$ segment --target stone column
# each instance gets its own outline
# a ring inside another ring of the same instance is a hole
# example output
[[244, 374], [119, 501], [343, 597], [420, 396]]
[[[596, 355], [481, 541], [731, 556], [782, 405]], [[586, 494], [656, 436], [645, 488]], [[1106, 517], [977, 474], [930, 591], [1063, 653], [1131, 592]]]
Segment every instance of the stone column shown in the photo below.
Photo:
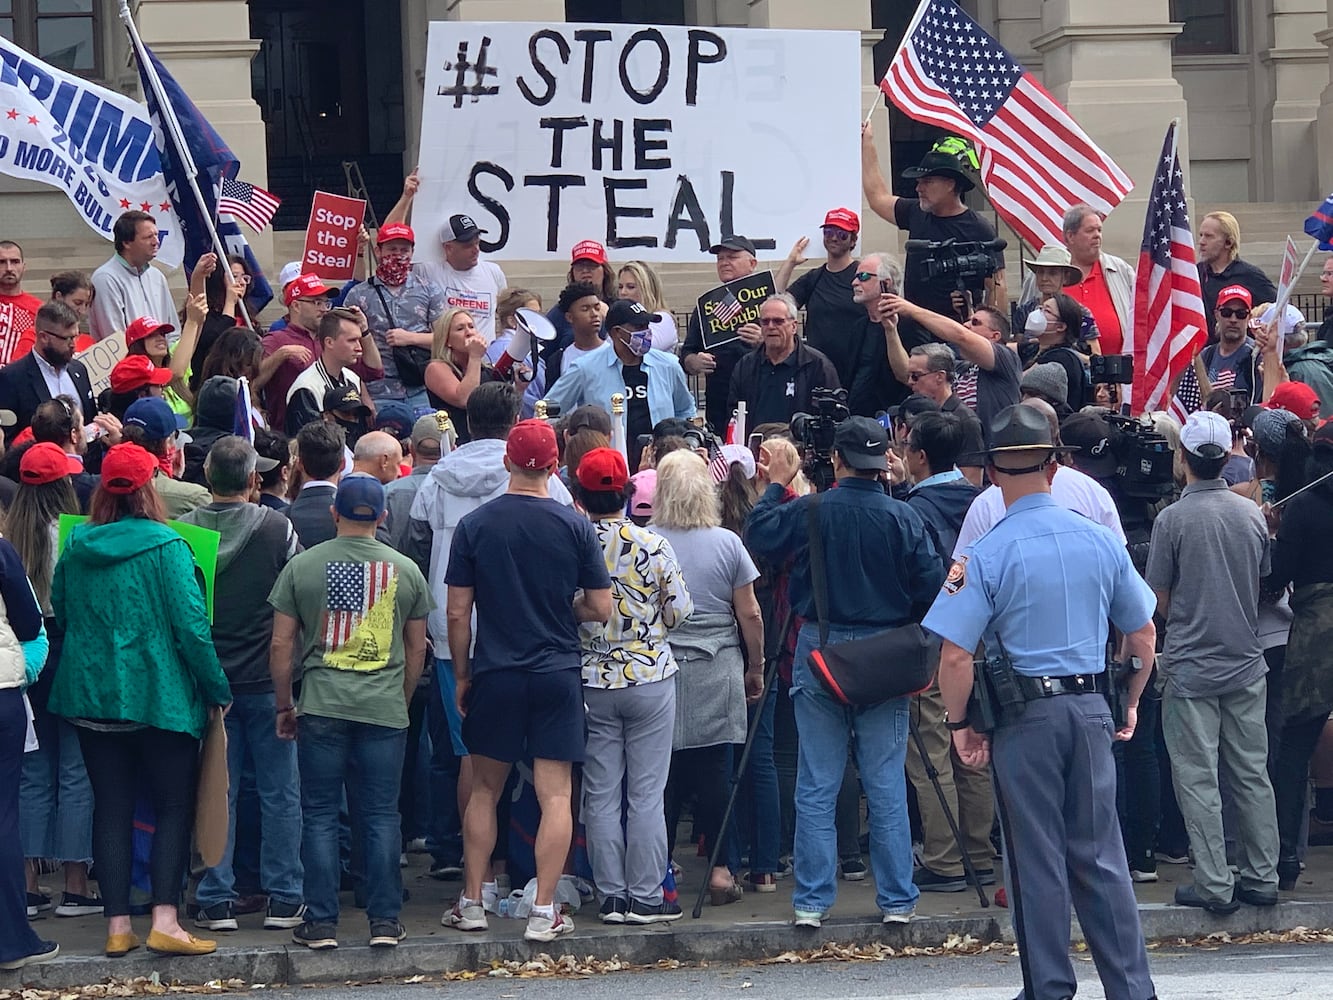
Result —
[[1257, 184], [1258, 201], [1301, 202], [1324, 196], [1319, 191], [1317, 158], [1311, 155], [1312, 129], [1320, 108], [1319, 90], [1328, 83], [1328, 50], [1317, 42], [1317, 32], [1327, 24], [1326, 0], [1269, 0], [1266, 12], [1262, 11], [1255, 21], [1268, 23], [1256, 36], [1271, 41], [1271, 47], [1258, 49], [1258, 84], [1263, 97], [1263, 112], [1257, 117], [1255, 146], [1258, 159]]
[[[259, 109], [252, 96], [250, 64], [261, 44], [250, 37], [249, 14], [246, 0], [141, 0], [135, 19], [144, 42], [149, 46], [241, 161], [240, 178], [263, 187], [267, 184], [266, 130]], [[272, 261], [273, 253], [272, 229], [259, 234], [242, 227], [259, 261]]]
[[1319, 197], [1323, 197], [1333, 190], [1333, 0], [1327, 0], [1327, 27], [1315, 35], [1315, 40], [1327, 48], [1327, 73], [1320, 97], [1314, 132], [1315, 136], [1314, 151], [1317, 157]]
[[[1106, 221], [1107, 251], [1132, 258], [1141, 239], [1145, 209], [1161, 144], [1169, 122], [1178, 116], [1184, 124], [1187, 111], [1181, 88], [1172, 74], [1171, 41], [1181, 28], [1169, 20], [1168, 0], [1048, 0], [1041, 7], [1042, 33], [1031, 40], [1033, 48], [1042, 56], [1043, 83], [1091, 137], [1135, 181], [1134, 191]], [[1181, 129], [1179, 154], [1188, 178], [1188, 129]]]
[[410, 171], [416, 162], [422, 113], [428, 28], [431, 21], [504, 21], [565, 22], [565, 8], [563, 0], [388, 0], [402, 3], [404, 110], [406, 129], [406, 147], [404, 155], [404, 172]]

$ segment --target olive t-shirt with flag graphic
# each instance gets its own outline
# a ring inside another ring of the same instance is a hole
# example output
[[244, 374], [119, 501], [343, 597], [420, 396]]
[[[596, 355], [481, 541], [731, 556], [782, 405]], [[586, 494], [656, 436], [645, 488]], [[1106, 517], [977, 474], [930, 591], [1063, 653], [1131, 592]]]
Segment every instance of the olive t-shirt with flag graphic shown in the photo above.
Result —
[[304, 641], [301, 662], [305, 669], [298, 712], [400, 729], [409, 726], [403, 687], [405, 662], [402, 634], [404, 622], [424, 618], [435, 605], [423, 575], [411, 560], [374, 539], [343, 537], [324, 542], [294, 557], [281, 572], [268, 601], [279, 612], [298, 619]]

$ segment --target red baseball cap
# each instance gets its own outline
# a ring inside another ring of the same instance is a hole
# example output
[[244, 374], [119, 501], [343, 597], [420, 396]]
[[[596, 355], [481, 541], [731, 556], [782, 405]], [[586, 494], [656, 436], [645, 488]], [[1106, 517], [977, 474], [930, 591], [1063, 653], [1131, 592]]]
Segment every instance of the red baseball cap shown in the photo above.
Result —
[[127, 442], [113, 446], [105, 454], [101, 467], [101, 487], [111, 494], [131, 494], [146, 485], [159, 465], [157, 458], [139, 445]]
[[302, 298], [314, 298], [332, 296], [337, 295], [337, 289], [327, 287], [317, 275], [307, 273], [301, 275], [283, 288], [284, 304], [290, 306], [295, 299]]
[[53, 482], [67, 475], [82, 471], [83, 467], [78, 460], [70, 456], [57, 445], [50, 442], [40, 442], [29, 448], [23, 455], [20, 462], [20, 481], [30, 485], [40, 485]]
[[512, 429], [507, 439], [506, 456], [512, 465], [524, 469], [533, 470], [548, 469], [558, 461], [558, 449], [554, 431], [545, 420], [528, 419], [519, 422]]
[[157, 366], [145, 355], [128, 355], [115, 364], [110, 374], [110, 386], [113, 393], [124, 394], [149, 385], [165, 386], [174, 378], [170, 368]]
[[1301, 419], [1312, 419], [1318, 416], [1321, 401], [1313, 388], [1305, 383], [1297, 381], [1289, 381], [1280, 384], [1275, 388], [1271, 397], [1264, 405], [1270, 409], [1282, 409], [1294, 414]]
[[607, 264], [608, 260], [605, 248], [602, 244], [594, 240], [583, 240], [576, 244], [571, 253], [571, 263], [581, 260], [588, 260], [601, 265]]
[[1253, 307], [1253, 301], [1250, 291], [1242, 285], [1235, 284], [1224, 287], [1219, 293], [1215, 304], [1219, 307], [1232, 300], [1242, 300], [1248, 309]]
[[132, 321], [125, 330], [125, 340], [127, 347], [150, 336], [159, 333], [165, 334], [175, 331], [175, 326], [169, 323], [161, 322], [151, 317], [139, 317]]
[[377, 245], [381, 245], [391, 240], [398, 239], [403, 239], [415, 244], [415, 237], [413, 229], [406, 223], [395, 222], [382, 225], [377, 232]]
[[826, 215], [823, 225], [828, 226], [835, 226], [851, 233], [859, 232], [859, 217], [853, 210], [843, 207], [839, 207], [829, 211]]
[[579, 483], [584, 489], [595, 492], [622, 491], [629, 479], [629, 474], [626, 460], [619, 450], [606, 447], [599, 447], [587, 452], [579, 464], [576, 475]]

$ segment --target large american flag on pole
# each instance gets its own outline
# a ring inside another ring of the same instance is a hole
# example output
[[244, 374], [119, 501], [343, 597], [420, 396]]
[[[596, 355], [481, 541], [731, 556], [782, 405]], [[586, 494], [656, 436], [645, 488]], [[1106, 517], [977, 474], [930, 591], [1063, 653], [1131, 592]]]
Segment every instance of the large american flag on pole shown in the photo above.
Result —
[[953, 131], [973, 141], [981, 152], [981, 176], [994, 208], [1025, 242], [1036, 248], [1062, 243], [1062, 215], [1074, 204], [1085, 203], [1105, 215], [1133, 189], [1132, 181], [1086, 134], [1062, 106], [1011, 55], [950, 0], [923, 0], [879, 87], [909, 117]]
[[1135, 413], [1164, 409], [1173, 381], [1185, 370], [1206, 339], [1207, 329], [1191, 229], [1178, 154], [1176, 121], [1169, 126], [1153, 183], [1137, 270], [1134, 310], [1133, 350], [1135, 375], [1132, 400]]

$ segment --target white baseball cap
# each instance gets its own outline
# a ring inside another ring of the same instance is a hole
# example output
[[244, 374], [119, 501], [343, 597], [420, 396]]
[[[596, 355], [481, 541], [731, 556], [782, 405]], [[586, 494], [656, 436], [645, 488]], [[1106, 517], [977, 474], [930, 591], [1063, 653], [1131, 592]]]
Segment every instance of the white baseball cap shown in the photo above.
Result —
[[285, 288], [286, 285], [300, 277], [302, 273], [302, 265], [300, 261], [292, 261], [283, 266], [279, 274], [279, 281], [280, 289]]
[[1215, 458], [1220, 457], [1230, 451], [1233, 440], [1232, 428], [1229, 422], [1219, 413], [1201, 410], [1189, 415], [1180, 433], [1181, 444], [1190, 452], [1202, 458]]
[[[1279, 326], [1281, 334], [1284, 338], [1288, 338], [1303, 328], [1306, 323], [1306, 319], [1302, 312], [1290, 303], [1285, 306]], [[1257, 320], [1259, 326], [1265, 326], [1272, 321], [1276, 303], [1269, 306]]]

